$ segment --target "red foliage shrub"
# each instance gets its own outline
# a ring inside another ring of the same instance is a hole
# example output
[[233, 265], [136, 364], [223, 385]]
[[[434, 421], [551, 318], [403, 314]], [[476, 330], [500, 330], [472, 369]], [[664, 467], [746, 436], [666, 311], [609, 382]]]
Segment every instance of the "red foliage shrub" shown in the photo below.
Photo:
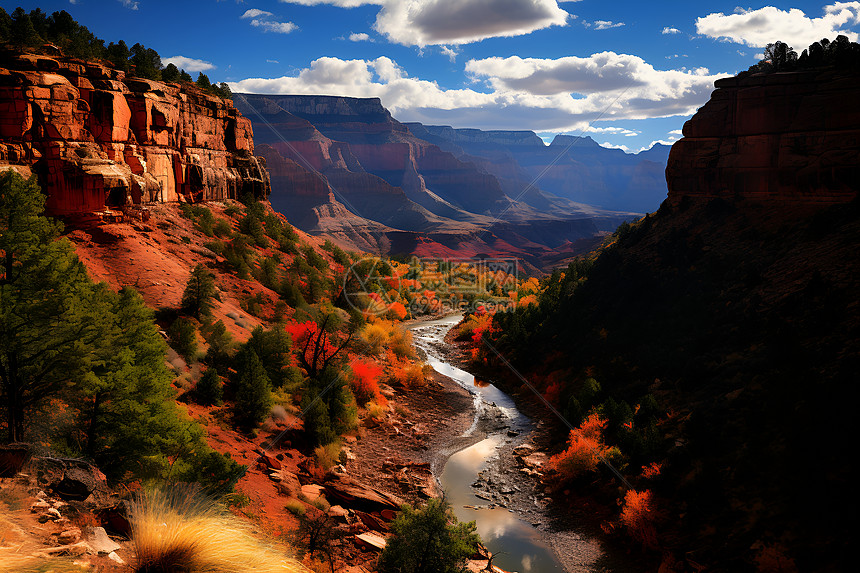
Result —
[[351, 364], [352, 375], [350, 379], [350, 384], [359, 404], [365, 404], [371, 401], [375, 401], [382, 406], [387, 406], [387, 399], [381, 393], [378, 384], [378, 380], [382, 373], [383, 369], [375, 364], [361, 361], [356, 361]]
[[644, 547], [657, 548], [656, 514], [652, 492], [648, 489], [640, 492], [633, 490], [627, 490], [625, 497], [621, 517], [621, 521], [633, 539], [638, 540]]
[[600, 457], [608, 450], [603, 442], [602, 433], [607, 423], [596, 413], [591, 413], [578, 429], [570, 432], [568, 449], [550, 458], [549, 466], [560, 474], [566, 479], [571, 479], [596, 469], [600, 461]]

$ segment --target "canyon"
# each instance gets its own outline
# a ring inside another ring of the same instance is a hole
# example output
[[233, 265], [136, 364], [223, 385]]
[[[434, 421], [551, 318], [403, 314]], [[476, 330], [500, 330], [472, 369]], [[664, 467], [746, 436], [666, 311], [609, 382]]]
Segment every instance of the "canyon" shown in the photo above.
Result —
[[[397, 122], [376, 98], [235, 94], [236, 107], [252, 121], [259, 153], [265, 157], [272, 176], [272, 204], [305, 231], [330, 236], [346, 247], [384, 253], [439, 257], [507, 256], [521, 258], [529, 269], [549, 269], [561, 253], [572, 255], [583, 251], [620, 223], [638, 216], [632, 208], [612, 210], [577, 202], [541, 190], [540, 172], [563, 152], [559, 146], [545, 146], [533, 132], [525, 132], [526, 146], [538, 144], [543, 151], [516, 157], [504, 149], [507, 142], [522, 143], [505, 132], [479, 132], [490, 143], [488, 157], [478, 156], [482, 151], [470, 148], [470, 155], [430, 132], [433, 128]], [[549, 180], [566, 179], [571, 173], [549, 170]], [[648, 162], [659, 174], [663, 168], [656, 162]], [[600, 152], [615, 156], [614, 152], [595, 145]], [[658, 199], [648, 203], [653, 211], [660, 204]], [[572, 162], [556, 161], [567, 170]], [[532, 171], [525, 170], [518, 162], [528, 163]], [[630, 185], [635, 167], [626, 177]]]

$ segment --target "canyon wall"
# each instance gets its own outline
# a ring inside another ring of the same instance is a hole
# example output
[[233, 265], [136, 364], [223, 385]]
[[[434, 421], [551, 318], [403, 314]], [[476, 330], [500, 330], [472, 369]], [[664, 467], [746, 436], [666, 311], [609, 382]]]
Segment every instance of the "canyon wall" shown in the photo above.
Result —
[[710, 100], [684, 126], [682, 139], [675, 143], [670, 154], [666, 172], [670, 202], [677, 203], [685, 197], [763, 199], [800, 203], [842, 203], [856, 198], [860, 179], [860, 111], [855, 103], [860, 100], [860, 76], [854, 71], [824, 70], [744, 75], [718, 80]]
[[271, 190], [264, 160], [254, 156], [252, 123], [238, 112], [231, 101], [208, 95], [192, 85], [179, 85], [128, 77], [122, 72], [99, 64], [68, 58], [31, 55], [1, 54], [0, 59], [0, 169], [13, 168], [24, 174], [36, 173], [47, 194], [46, 210], [52, 214], [73, 214], [157, 202], [222, 200], [248, 194], [265, 199]]

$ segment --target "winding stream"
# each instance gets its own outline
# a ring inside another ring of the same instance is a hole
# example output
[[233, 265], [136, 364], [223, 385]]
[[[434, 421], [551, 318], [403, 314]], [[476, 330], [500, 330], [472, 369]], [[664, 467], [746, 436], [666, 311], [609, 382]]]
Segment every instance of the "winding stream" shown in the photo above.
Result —
[[[521, 442], [534, 428], [531, 420], [519, 412], [513, 400], [493, 385], [477, 386], [473, 375], [446, 362], [443, 351], [446, 346], [444, 338], [448, 331], [461, 320], [462, 316], [454, 315], [437, 320], [421, 323], [412, 328], [415, 344], [423, 353], [427, 362], [438, 372], [455, 380], [473, 395], [475, 408], [475, 416], [472, 424], [462, 437], [474, 437], [475, 443], [455, 453], [448, 458], [440, 477], [441, 483], [458, 519], [462, 521], [476, 521], [477, 530], [488, 549], [496, 555], [492, 563], [507, 571], [525, 573], [563, 573], [565, 569], [551, 548], [543, 541], [541, 532], [530, 523], [517, 516], [513, 511], [478, 496], [472, 486], [499, 456], [497, 449], [512, 437], [508, 432], [517, 433]], [[486, 433], [480, 430], [480, 422], [489, 408], [493, 410], [504, 428]], [[523, 489], [532, 487], [523, 477], [520, 481]], [[520, 484], [508, 482], [505, 487], [519, 489]], [[583, 571], [594, 570], [576, 568]]]

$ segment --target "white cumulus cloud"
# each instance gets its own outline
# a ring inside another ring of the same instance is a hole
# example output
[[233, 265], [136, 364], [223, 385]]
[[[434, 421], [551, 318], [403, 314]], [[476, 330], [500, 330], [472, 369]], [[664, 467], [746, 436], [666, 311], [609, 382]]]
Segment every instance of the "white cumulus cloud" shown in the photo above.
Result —
[[672, 34], [678, 34], [682, 32], [678, 29], [673, 27], [664, 27], [662, 30], [661, 34], [665, 35]]
[[239, 19], [250, 19], [251, 26], [262, 29], [265, 32], [288, 34], [298, 28], [293, 22], [281, 22], [276, 19], [274, 13], [256, 8], [252, 8], [245, 11]]
[[494, 37], [508, 37], [522, 35], [552, 26], [564, 26], [570, 15], [559, 7], [557, 0], [280, 0], [281, 2], [311, 6], [325, 4], [346, 8], [368, 5], [377, 5], [381, 7], [374, 25], [374, 29], [394, 43], [410, 46], [445, 45], [457, 45], [475, 42]]
[[611, 21], [598, 20], [594, 22], [594, 26], [596, 30], [604, 30], [619, 27], [625, 26], [625, 23], [621, 22], [616, 23]]
[[273, 13], [259, 9], [253, 8], [255, 9], [249, 9], [245, 12], [243, 14], [239, 19], [247, 19], [263, 17], [269, 17], [273, 16]]
[[697, 32], [709, 37], [754, 47], [763, 47], [770, 43], [780, 40], [795, 48], [799, 52], [810, 44], [823, 38], [833, 39], [840, 34], [846, 35], [851, 41], [857, 41], [858, 35], [844, 27], [860, 24], [860, 2], [852, 2], [837, 2], [823, 7], [824, 15], [816, 18], [810, 17], [800, 9], [782, 10], [772, 6], [768, 6], [755, 10], [738, 10], [733, 14], [713, 13], [696, 20]]
[[188, 72], [197, 72], [211, 70], [217, 67], [210, 62], [178, 55], [163, 59], [162, 62], [165, 66], [171, 63], [175, 65], [177, 68], [186, 70]]
[[351, 33], [348, 38], [351, 41], [356, 42], [371, 41], [370, 36], [366, 33]]
[[[332, 57], [319, 58], [294, 75], [272, 78], [251, 78], [229, 84], [235, 92], [282, 94], [321, 94], [357, 97], [377, 97], [399, 120], [490, 129], [531, 129], [539, 131], [568, 131], [584, 129], [590, 122], [598, 120], [641, 119], [691, 114], [709, 99], [714, 80], [726, 74], [711, 74], [706, 70], [658, 70], [637, 56], [605, 52], [585, 58], [572, 57], [549, 60], [510, 58], [492, 58], [468, 61], [465, 68], [485, 89], [446, 89], [436, 82], [412, 77], [394, 61], [386, 57], [369, 60], [344, 60]], [[606, 128], [605, 133], [628, 135], [613, 128]]]
[[297, 26], [291, 22], [280, 22], [268, 20], [255, 19], [250, 22], [252, 26], [260, 28], [266, 32], [280, 33], [287, 34], [295, 30]]

